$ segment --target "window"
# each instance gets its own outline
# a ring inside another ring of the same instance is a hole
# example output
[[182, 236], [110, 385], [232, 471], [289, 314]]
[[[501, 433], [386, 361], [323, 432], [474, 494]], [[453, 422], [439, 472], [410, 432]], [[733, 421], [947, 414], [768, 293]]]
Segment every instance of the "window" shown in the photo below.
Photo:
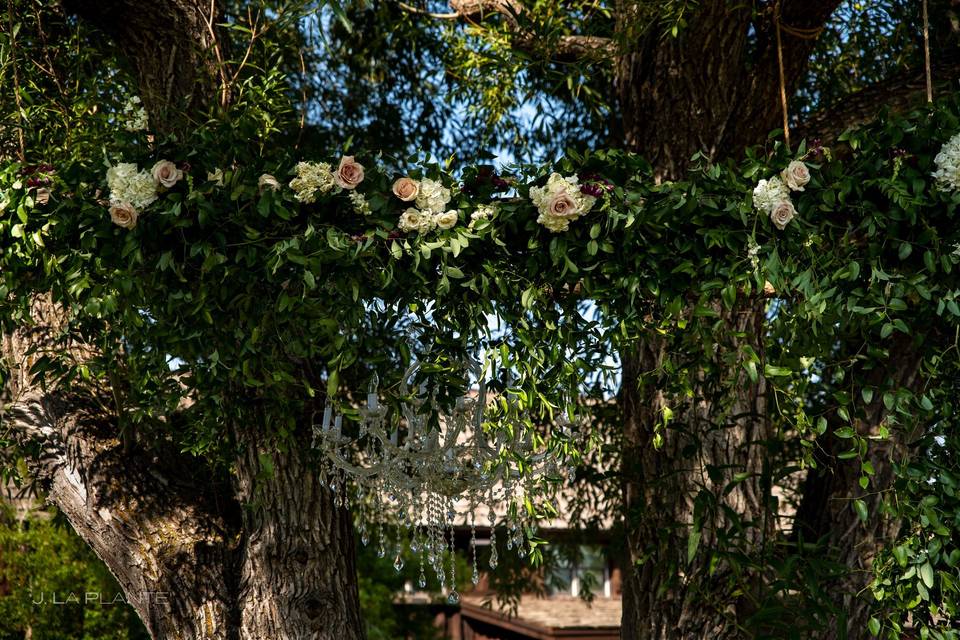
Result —
[[611, 597], [610, 572], [602, 548], [594, 546], [583, 545], [575, 547], [556, 547], [546, 564], [545, 581], [548, 592], [553, 595], [569, 595], [577, 597], [590, 593], [596, 596]]

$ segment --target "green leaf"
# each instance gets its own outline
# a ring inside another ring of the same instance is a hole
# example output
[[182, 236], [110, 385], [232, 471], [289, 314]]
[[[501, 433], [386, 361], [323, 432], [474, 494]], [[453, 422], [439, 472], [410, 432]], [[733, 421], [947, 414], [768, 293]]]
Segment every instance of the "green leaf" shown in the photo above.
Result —
[[934, 582], [934, 578], [933, 569], [929, 562], [925, 562], [922, 566], [921, 564], [919, 571], [920, 577], [924, 584], [928, 588], [933, 588]]
[[902, 567], [906, 567], [907, 565], [909, 554], [908, 550], [905, 546], [899, 545], [893, 548], [892, 552], [898, 564]]
[[872, 636], [878, 636], [881, 630], [881, 625], [878, 619], [874, 617], [871, 617], [868, 622], [868, 629]]
[[327, 383], [326, 393], [328, 398], [332, 398], [337, 395], [339, 384], [339, 370], [333, 370], [330, 374]]
[[687, 560], [688, 564], [691, 563], [696, 554], [701, 538], [701, 531], [698, 529], [694, 529], [691, 533], [688, 539], [687, 552]]
[[764, 366], [764, 373], [766, 377], [789, 376], [792, 374], [792, 370], [788, 368], [784, 367], [776, 366], [768, 364]]
[[868, 509], [866, 503], [861, 499], [853, 499], [853, 505], [856, 512], [861, 521], [866, 522], [868, 518]]

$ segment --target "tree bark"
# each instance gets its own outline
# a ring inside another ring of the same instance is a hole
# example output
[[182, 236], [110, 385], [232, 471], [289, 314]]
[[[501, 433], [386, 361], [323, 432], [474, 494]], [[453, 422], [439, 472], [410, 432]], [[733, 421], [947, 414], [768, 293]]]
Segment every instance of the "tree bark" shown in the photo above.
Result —
[[[685, 640], [740, 637], [739, 619], [755, 610], [752, 577], [745, 573], [736, 578], [724, 561], [713, 557], [711, 551], [722, 541], [729, 546], [732, 533], [740, 555], [762, 554], [776, 520], [769, 510], [769, 476], [764, 465], [764, 446], [769, 437], [766, 415], [766, 384], [762, 376], [753, 384], [742, 367], [736, 366], [729, 379], [711, 379], [701, 372], [694, 387], [694, 398], [686, 403], [665, 393], [665, 375], [661, 370], [665, 357], [683, 358], [674, 344], [661, 337], [651, 337], [623, 357], [622, 405], [624, 417], [624, 465], [622, 480], [629, 526], [621, 637], [642, 640]], [[737, 350], [738, 342], [745, 341], [756, 348], [761, 344], [764, 327], [763, 309], [751, 304], [721, 315], [726, 332], [738, 336], [729, 344], [717, 346], [716, 359]], [[673, 418], [664, 425], [663, 409], [669, 405]], [[662, 445], [656, 449], [653, 439], [660, 433]]]
[[350, 513], [344, 507], [335, 505], [333, 493], [322, 485], [304, 457], [303, 449], [264, 446], [254, 433], [245, 433], [241, 439], [246, 441], [243, 456], [238, 460], [235, 484], [237, 497], [245, 504], [243, 523], [244, 546], [240, 567], [239, 609], [241, 626], [240, 640], [261, 640], [265, 638], [352, 640], [365, 637], [358, 604], [359, 599], [355, 563], [355, 540]]
[[[722, 481], [738, 471], [750, 475], [721, 500], [745, 522], [752, 523], [756, 538], [744, 537], [736, 551], [750, 555], [766, 554], [765, 537], [777, 515], [770, 500], [771, 485], [762, 465], [763, 448], [757, 444], [767, 435], [764, 381], [731, 385], [726, 399], [711, 403], [696, 389], [692, 400], [670, 408], [680, 416], [694, 416], [679, 429], [664, 428], [662, 450], [651, 446], [667, 399], [656, 372], [670, 347], [652, 331], [633, 349], [621, 354], [624, 381], [621, 391], [624, 431], [622, 476], [627, 537], [627, 554], [621, 638], [633, 640], [742, 637], [737, 625], [754, 609], [749, 587], [735, 598], [723, 562], [708, 572], [702, 563], [713, 540], [710, 528], [704, 528], [699, 546], [705, 551], [687, 563], [687, 544], [695, 522], [694, 499], [701, 490], [721, 496], [723, 482], [704, 482], [706, 468], [723, 469]], [[651, 159], [659, 179], [679, 179], [693, 153], [703, 152], [710, 158], [729, 157], [765, 140], [767, 132], [781, 126], [780, 79], [772, 4], [754, 20], [749, 6], [716, 0], [701, 3], [677, 39], [652, 32], [633, 37], [640, 4], [624, 0], [617, 6], [621, 41], [637, 43], [618, 57], [616, 74], [627, 146]], [[852, 498], [860, 495], [858, 465], [842, 462], [826, 472], [815, 471], [804, 484], [798, 526], [819, 526], [836, 560], [849, 569], [848, 575], [825, 588], [839, 613], [826, 637], [860, 637], [869, 617], [869, 600], [859, 596], [865, 584], [864, 573], [880, 546], [896, 534], [896, 524], [878, 517], [863, 525], [849, 504]], [[816, 117], [801, 134], [824, 136], [823, 122], [832, 122], [839, 130], [877, 112], [891, 87], [897, 87], [893, 109], [908, 106], [917, 95], [913, 76], [893, 79], [838, 106], [847, 115]], [[834, 0], [796, 2], [782, 1], [780, 23], [808, 33], [825, 23], [838, 3]], [[782, 35], [783, 86], [789, 98], [804, 70], [816, 38], [799, 38], [784, 30]], [[871, 448], [876, 486], [889, 486], [892, 480], [891, 458], [901, 450], [897, 441]], [[754, 306], [741, 309], [744, 335], [753, 336], [755, 349], [762, 345], [763, 301], [754, 301]], [[901, 355], [902, 366], [892, 385], [909, 385], [917, 374], [917, 350], [906, 349]], [[728, 516], [720, 512], [710, 524], [716, 532], [732, 524]], [[871, 410], [873, 429], [880, 423], [882, 406], [877, 398]], [[763, 579], [748, 572], [737, 579], [740, 585]], [[698, 453], [695, 465], [683, 453], [691, 446]], [[956, 61], [944, 57], [942, 69], [952, 69]], [[868, 505], [875, 514], [878, 498], [872, 497]]]
[[[130, 446], [120, 442], [116, 409], [106, 390], [73, 385], [68, 390], [33, 380], [29, 372], [39, 353], [52, 352], [83, 362], [96, 354], [87, 345], [65, 342], [66, 311], [47, 296], [38, 296], [32, 308], [32, 322], [3, 337], [3, 356], [11, 375], [5, 393], [10, 402], [3, 418], [22, 445], [33, 474], [79, 534], [115, 574], [126, 596], [144, 622], [152, 638], [178, 640], [354, 640], [366, 637], [360, 614], [351, 516], [344, 508], [336, 508], [330, 490], [321, 486], [310, 464], [306, 442], [272, 440], [270, 424], [250, 425], [237, 435], [237, 453], [232, 478], [219, 476], [203, 460], [168, 451], [162, 442]], [[207, 0], [169, 0], [145, 3], [132, 0], [66, 1], [66, 8], [104, 31], [137, 74], [140, 94], [155, 130], [174, 133], [206, 106], [229, 99], [223, 56], [224, 40], [216, 28], [220, 3]]]
[[243, 434], [232, 482], [212, 472], [202, 461], [156, 447], [150, 451], [127, 447], [119, 440], [116, 415], [109, 409], [111, 400], [91, 388], [44, 388], [30, 379], [29, 367], [44, 352], [70, 353], [80, 362], [93, 354], [84, 344], [63, 344], [64, 311], [47, 297], [38, 297], [33, 307], [33, 324], [4, 337], [2, 356], [11, 375], [8, 393], [12, 403], [2, 417], [27, 455], [32, 474], [82, 538], [108, 566], [153, 639], [256, 640], [267, 638], [306, 640], [353, 640], [365, 637], [359, 609], [352, 524], [348, 511], [335, 507], [332, 493], [320, 484], [303, 452], [306, 444], [273, 442], [264, 437], [266, 424]]
[[[864, 407], [864, 418], [855, 424], [859, 435], [873, 438], [866, 457], [875, 470], [869, 489], [863, 490], [858, 483], [862, 471], [856, 461], [841, 461], [835, 457], [848, 448], [850, 442], [833, 437], [827, 439], [824, 454], [820, 456], [819, 468], [811, 470], [803, 484], [793, 535], [808, 542], [826, 540], [831, 557], [850, 570], [831, 584], [824, 585], [825, 591], [831, 595], [836, 611], [833, 624], [823, 634], [823, 640], [857, 637], [856, 630], [866, 629], [871, 613], [872, 596], [866, 588], [870, 580], [872, 561], [882, 545], [895, 539], [902, 523], [884, 515], [881, 506], [886, 494], [883, 489], [892, 486], [895, 479], [893, 464], [905, 458], [910, 435], [891, 428], [891, 436], [885, 440], [876, 437], [888, 414], [879, 392]], [[890, 346], [887, 365], [870, 370], [855, 370], [850, 373], [858, 383], [852, 391], [855, 398], [861, 397], [861, 388], [919, 391], [923, 381], [920, 372], [923, 357], [922, 338], [912, 339], [903, 335]], [[864, 523], [851, 506], [854, 498], [865, 500], [870, 516]]]

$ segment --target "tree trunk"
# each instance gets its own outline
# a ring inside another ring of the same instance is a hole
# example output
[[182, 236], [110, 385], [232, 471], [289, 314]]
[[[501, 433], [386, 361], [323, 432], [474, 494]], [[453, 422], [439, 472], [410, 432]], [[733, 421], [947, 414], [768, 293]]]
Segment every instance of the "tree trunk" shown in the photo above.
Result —
[[3, 419], [28, 455], [31, 472], [74, 528], [110, 569], [153, 638], [185, 640], [260, 640], [264, 638], [307, 640], [353, 640], [363, 638], [354, 561], [354, 540], [349, 512], [334, 506], [332, 493], [320, 484], [296, 443], [287, 443], [289, 450], [276, 453], [279, 444], [265, 440], [266, 425], [244, 435], [233, 483], [209, 470], [200, 460], [158, 448], [149, 452], [127, 447], [119, 440], [116, 416], [109, 411], [110, 401], [92, 389], [43, 389], [30, 380], [29, 367], [41, 354], [54, 350], [83, 359], [92, 354], [84, 344], [64, 344], [58, 337], [64, 324], [64, 311], [47, 297], [37, 297], [32, 314], [35, 323], [3, 338], [3, 357], [11, 376], [8, 392], [12, 402]]
[[365, 637], [359, 610], [355, 563], [354, 533], [350, 514], [344, 507], [335, 505], [333, 493], [321, 484], [304, 459], [303, 449], [280, 450], [275, 446], [265, 450], [258, 448], [253, 434], [249, 434], [244, 457], [238, 460], [236, 479], [237, 496], [249, 507], [244, 510], [244, 546], [240, 569], [240, 640], [261, 640], [265, 638], [315, 638], [353, 640]]
[[[120, 441], [116, 412], [107, 390], [79, 386], [63, 389], [32, 381], [29, 369], [40, 353], [53, 352], [83, 362], [95, 353], [86, 344], [64, 343], [65, 310], [43, 295], [35, 300], [31, 325], [4, 336], [2, 356], [12, 374], [5, 391], [10, 404], [3, 418], [25, 450], [33, 476], [48, 490], [48, 497], [116, 576], [126, 596], [144, 622], [152, 638], [178, 640], [354, 640], [366, 637], [360, 614], [351, 517], [345, 509], [335, 507], [331, 491], [320, 484], [307, 457], [309, 450], [305, 442], [272, 440], [270, 425], [249, 425], [239, 436], [233, 479], [214, 472], [199, 458], [191, 458], [153, 442], [150, 452]], [[129, 0], [65, 1], [66, 8], [104, 31], [133, 68], [154, 129], [173, 133], [201, 108], [229, 100], [223, 33], [217, 27], [221, 2], [206, 0], [166, 0], [160, 3]]]
[[[871, 613], [872, 595], [867, 589], [873, 560], [882, 545], [896, 539], [902, 523], [883, 514], [881, 506], [886, 495], [885, 488], [891, 487], [895, 479], [893, 462], [900, 462], [907, 454], [907, 444], [912, 435], [891, 428], [891, 437], [881, 440], [877, 435], [888, 414], [880, 391], [864, 407], [864, 418], [855, 425], [860, 435], [873, 438], [866, 457], [876, 471], [867, 490], [857, 484], [862, 473], [856, 460], [844, 461], [836, 458], [837, 454], [850, 448], [849, 441], [831, 437], [826, 441], [825, 454], [820, 456], [819, 468], [811, 470], [802, 487], [802, 498], [797, 511], [794, 535], [807, 541], [826, 540], [832, 557], [850, 571], [824, 587], [831, 594], [836, 610], [833, 625], [823, 634], [823, 640], [858, 637], [857, 630], [866, 629]], [[866, 371], [854, 370], [851, 374], [857, 383], [852, 390], [853, 397], [860, 398], [860, 388], [919, 391], [923, 382], [920, 372], [923, 356], [922, 344], [925, 339], [900, 336], [891, 340], [887, 365]], [[851, 506], [856, 497], [866, 502], [870, 517], [863, 522]]]
[[[621, 396], [624, 423], [623, 468], [627, 553], [621, 637], [632, 640], [742, 637], [743, 631], [736, 626], [754, 607], [749, 587], [736, 597], [723, 565], [704, 567], [704, 551], [687, 563], [687, 544], [696, 521], [694, 503], [700, 490], [720, 496], [731, 473], [752, 473], [721, 500], [760, 537], [741, 539], [737, 552], [764, 557], [766, 536], [775, 518], [760, 440], [766, 438], [764, 383], [731, 385], [726, 400], [709, 402], [699, 394], [671, 410], [681, 418], [683, 429], [665, 427], [661, 451], [652, 446], [667, 397], [656, 372], [671, 346], [652, 331], [636, 347], [621, 354], [623, 369]], [[780, 85], [790, 97], [816, 41], [781, 32], [782, 80], [772, 2], [754, 16], [751, 6], [715, 0], [701, 1], [676, 39], [653, 29], [640, 34], [632, 33], [642, 22], [642, 3], [621, 0], [618, 9], [620, 41], [636, 43], [618, 57], [616, 75], [627, 146], [650, 159], [659, 179], [678, 179], [694, 152], [704, 152], [709, 158], [735, 157], [747, 147], [765, 142], [767, 131], [783, 126]], [[859, 595], [865, 583], [863, 573], [881, 544], [895, 533], [896, 524], [875, 517], [864, 527], [850, 507], [850, 498], [861, 495], [856, 464], [840, 464], [826, 473], [816, 470], [805, 484], [801, 514], [823, 514], [821, 524], [837, 560], [851, 570], [846, 578], [826, 587], [840, 615], [830, 634], [860, 637], [869, 615], [869, 602]], [[779, 19], [795, 33], [814, 30], [825, 22], [838, 4], [837, 0], [782, 1]], [[877, 486], [888, 486], [892, 478], [891, 458], [899, 446], [892, 444], [871, 450]], [[753, 301], [753, 307], [742, 308], [745, 335], [753, 336], [755, 349], [762, 343], [764, 301]], [[730, 526], [729, 514], [717, 511], [711, 524], [704, 520], [700, 549], [709, 549], [712, 533]], [[899, 385], [916, 377], [918, 361], [906, 353]], [[866, 111], [860, 104], [851, 116], [834, 120], [839, 132]], [[907, 105], [917, 94], [906, 79], [897, 103]], [[724, 469], [720, 482], [710, 481], [707, 468]], [[748, 573], [738, 579], [741, 587], [756, 578]], [[697, 453], [692, 464], [688, 446]], [[700, 416], [691, 422], [681, 416]], [[879, 94], [873, 107], [884, 101]], [[882, 418], [876, 414], [873, 428]]]
[[[711, 380], [699, 373], [692, 401], [681, 404], [665, 392], [664, 358], [678, 355], [664, 337], [652, 337], [623, 357], [624, 460], [623, 487], [629, 528], [621, 637], [642, 640], [685, 640], [741, 637], [737, 618], [753, 612], [757, 598], [750, 574], [735, 576], [723, 560], [712, 556], [711, 551], [718, 543], [735, 544], [737, 553], [755, 556], [763, 553], [775, 521], [769, 510], [769, 476], [764, 465], [764, 446], [769, 436], [766, 415], [766, 385], [762, 376], [754, 384], [738, 365], [727, 380]], [[731, 345], [718, 345], [717, 359], [743, 339], [756, 348], [761, 344], [764, 321], [763, 311], [750, 304], [745, 309], [722, 314], [725, 330], [738, 336]], [[663, 409], [669, 405], [673, 418], [664, 425]], [[658, 433], [663, 438], [661, 447], [653, 445]]]

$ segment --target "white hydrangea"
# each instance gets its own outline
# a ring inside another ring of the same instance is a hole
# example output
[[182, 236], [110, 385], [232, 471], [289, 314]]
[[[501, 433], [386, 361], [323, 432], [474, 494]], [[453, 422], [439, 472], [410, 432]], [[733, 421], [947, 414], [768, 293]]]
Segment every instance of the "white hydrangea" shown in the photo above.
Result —
[[348, 191], [348, 196], [356, 213], [366, 216], [371, 214], [371, 208], [369, 203], [363, 195], [354, 190]]
[[953, 191], [960, 190], [960, 132], [949, 139], [943, 146], [935, 158], [936, 169], [932, 174], [941, 188]]
[[484, 204], [478, 206], [476, 210], [470, 215], [471, 221], [468, 228], [473, 228], [475, 224], [481, 220], [489, 220], [496, 216], [499, 212], [499, 207], [495, 204]]
[[537, 222], [554, 232], [560, 232], [568, 230], [570, 222], [586, 214], [592, 208], [596, 199], [592, 196], [584, 194], [580, 191], [577, 176], [564, 177], [557, 173], [552, 173], [544, 187], [531, 187], [530, 192], [530, 199], [539, 211]]
[[137, 96], [132, 96], [123, 107], [123, 124], [125, 129], [132, 132], [144, 130], [148, 128], [148, 117], [146, 111], [141, 104], [141, 99]]
[[314, 163], [306, 162], [300, 162], [295, 166], [296, 177], [288, 184], [295, 192], [297, 200], [304, 203], [311, 203], [315, 201], [317, 193], [324, 194], [328, 193], [334, 186], [334, 179], [330, 164], [325, 162]]
[[770, 214], [778, 204], [790, 200], [790, 193], [789, 189], [779, 177], [773, 177], [768, 180], [763, 179], [759, 181], [753, 192], [753, 203], [755, 208], [765, 213]]
[[123, 202], [129, 204], [139, 211], [157, 200], [157, 183], [152, 174], [146, 170], [139, 170], [135, 163], [119, 163], [107, 169], [106, 176], [107, 183], [110, 190], [110, 202], [115, 203]]
[[415, 205], [422, 211], [436, 214], [443, 213], [446, 209], [446, 205], [451, 201], [451, 191], [440, 183], [431, 179], [425, 178], [419, 183], [419, 192], [416, 198]]

